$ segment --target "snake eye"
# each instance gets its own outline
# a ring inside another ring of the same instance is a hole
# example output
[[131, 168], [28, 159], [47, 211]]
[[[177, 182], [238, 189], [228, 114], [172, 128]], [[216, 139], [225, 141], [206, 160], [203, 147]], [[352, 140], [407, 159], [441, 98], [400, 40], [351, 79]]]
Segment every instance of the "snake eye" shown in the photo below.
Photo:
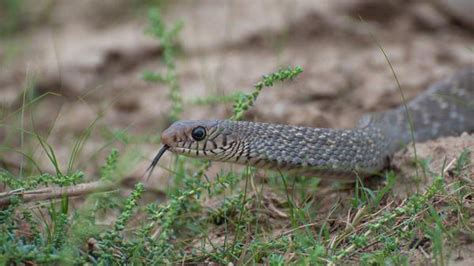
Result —
[[204, 127], [200, 126], [198, 126], [192, 130], [192, 134], [191, 135], [194, 140], [198, 141], [203, 140], [206, 136], [206, 131]]

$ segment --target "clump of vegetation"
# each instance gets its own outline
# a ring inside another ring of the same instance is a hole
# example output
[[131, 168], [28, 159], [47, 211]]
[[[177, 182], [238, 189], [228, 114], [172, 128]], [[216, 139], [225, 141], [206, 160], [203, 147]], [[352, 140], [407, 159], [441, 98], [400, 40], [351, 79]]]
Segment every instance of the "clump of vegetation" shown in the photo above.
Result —
[[0, 2], [0, 37], [13, 33], [19, 29], [21, 25], [21, 17], [20, 13], [23, 8], [24, 2], [21, 0], [15, 1], [17, 0], [8, 0]]
[[170, 88], [169, 97], [172, 105], [168, 115], [171, 122], [178, 121], [183, 110], [183, 104], [181, 94], [181, 90], [176, 73], [176, 68], [175, 57], [177, 50], [176, 43], [178, 34], [183, 26], [182, 22], [175, 23], [171, 29], [167, 29], [160, 12], [156, 9], [151, 9], [149, 13], [150, 26], [147, 32], [159, 40], [163, 51], [163, 60], [166, 67], [166, 71], [163, 74], [155, 72], [148, 71], [144, 73], [144, 79], [151, 82], [158, 82], [164, 84]]
[[255, 90], [248, 94], [241, 94], [237, 99], [234, 105], [234, 110], [233, 115], [231, 119], [238, 120], [242, 119], [244, 114], [250, 107], [254, 105], [255, 101], [259, 95], [263, 88], [273, 86], [275, 82], [279, 82], [292, 79], [304, 71], [300, 66], [293, 68], [288, 67], [288, 69], [275, 72], [268, 75], [263, 76], [262, 80], [255, 85]]

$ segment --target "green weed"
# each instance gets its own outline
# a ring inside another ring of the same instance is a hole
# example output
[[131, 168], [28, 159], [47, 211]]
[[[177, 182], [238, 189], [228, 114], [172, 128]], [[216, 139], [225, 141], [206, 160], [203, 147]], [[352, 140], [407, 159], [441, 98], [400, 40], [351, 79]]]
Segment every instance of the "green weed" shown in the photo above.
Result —
[[181, 94], [181, 89], [177, 78], [176, 71], [175, 54], [176, 56], [177, 49], [175, 45], [177, 37], [183, 25], [181, 22], [175, 23], [172, 28], [168, 30], [164, 22], [160, 12], [156, 9], [149, 10], [149, 16], [150, 26], [147, 32], [159, 40], [163, 50], [163, 60], [167, 69], [163, 74], [155, 72], [148, 71], [144, 73], [143, 78], [148, 81], [153, 82], [159, 82], [168, 86], [170, 90], [169, 93], [169, 97], [172, 104], [169, 117], [170, 121], [173, 122], [178, 120], [183, 110], [183, 104]]

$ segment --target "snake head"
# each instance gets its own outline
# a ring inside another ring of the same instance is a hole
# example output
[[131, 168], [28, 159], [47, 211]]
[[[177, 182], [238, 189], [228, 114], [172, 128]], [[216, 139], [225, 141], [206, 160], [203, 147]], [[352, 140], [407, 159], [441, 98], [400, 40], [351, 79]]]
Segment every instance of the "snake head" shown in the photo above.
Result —
[[232, 156], [246, 145], [238, 145], [244, 143], [242, 128], [237, 127], [237, 122], [226, 120], [183, 120], [174, 123], [162, 133], [161, 140], [167, 150], [177, 154], [181, 154], [192, 157], [197, 157], [207, 159], [234, 162], [239, 156]]
[[174, 123], [161, 134], [161, 140], [164, 145], [168, 146], [170, 151], [179, 154], [184, 154], [188, 156], [199, 157], [197, 156], [206, 157], [208, 152], [211, 152], [211, 150], [215, 149], [224, 144], [221, 135], [223, 129], [220, 125], [219, 121], [215, 120], [183, 120]]
[[227, 138], [222, 136], [221, 132], [225, 131], [220, 125], [220, 121], [216, 120], [182, 120], [172, 124], [172, 125], [161, 133], [161, 141], [163, 145], [155, 157], [147, 170], [150, 176], [161, 157], [167, 150], [179, 154], [183, 154], [188, 156], [209, 158], [207, 157], [226, 142]]

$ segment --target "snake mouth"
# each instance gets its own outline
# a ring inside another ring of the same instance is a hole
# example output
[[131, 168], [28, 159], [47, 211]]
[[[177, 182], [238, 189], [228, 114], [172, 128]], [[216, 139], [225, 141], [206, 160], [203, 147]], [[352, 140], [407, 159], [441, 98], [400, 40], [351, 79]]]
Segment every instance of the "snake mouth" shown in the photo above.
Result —
[[194, 149], [183, 147], [169, 147], [169, 150], [174, 153], [196, 158], [211, 159], [215, 159], [220, 158], [226, 155], [226, 150], [219, 148], [211, 150]]
[[170, 150], [171, 151], [178, 154], [182, 154], [187, 156], [196, 157], [207, 157], [207, 155], [205, 151], [196, 149], [192, 149], [183, 147], [171, 147]]

